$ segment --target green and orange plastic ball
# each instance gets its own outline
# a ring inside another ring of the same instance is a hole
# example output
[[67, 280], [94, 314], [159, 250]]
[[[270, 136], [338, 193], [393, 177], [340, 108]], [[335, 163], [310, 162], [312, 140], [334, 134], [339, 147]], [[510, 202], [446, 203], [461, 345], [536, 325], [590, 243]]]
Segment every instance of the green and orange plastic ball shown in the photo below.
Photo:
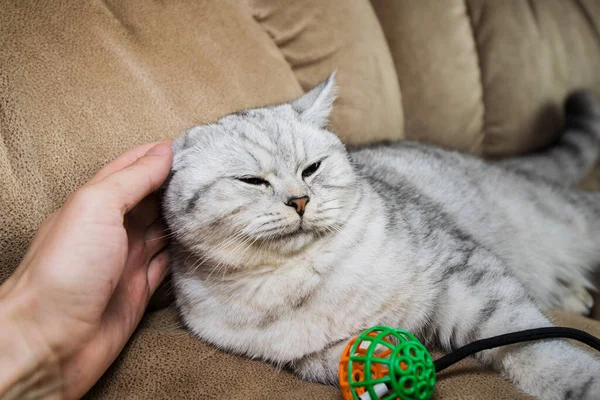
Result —
[[432, 396], [436, 379], [436, 373], [432, 357], [423, 344], [413, 335], [407, 331], [381, 326], [376, 326], [367, 330], [349, 342], [341, 358], [339, 369], [340, 386], [344, 400], [426, 400]]

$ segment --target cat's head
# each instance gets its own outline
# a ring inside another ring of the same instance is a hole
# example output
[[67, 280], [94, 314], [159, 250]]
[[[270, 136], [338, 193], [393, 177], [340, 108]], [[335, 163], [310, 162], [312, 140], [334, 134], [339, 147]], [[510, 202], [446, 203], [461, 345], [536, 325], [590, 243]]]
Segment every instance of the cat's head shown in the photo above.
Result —
[[328, 79], [296, 100], [284, 104], [242, 111], [226, 116], [213, 124], [197, 126], [184, 133], [173, 142], [174, 157], [172, 176], [167, 187], [164, 200], [165, 218], [177, 241], [188, 250], [219, 259], [229, 264], [235, 264], [235, 257], [257, 250], [289, 254], [334, 233], [345, 223], [355, 204], [357, 195], [357, 178], [351, 165], [345, 148], [337, 136], [325, 129], [335, 96], [334, 73]]

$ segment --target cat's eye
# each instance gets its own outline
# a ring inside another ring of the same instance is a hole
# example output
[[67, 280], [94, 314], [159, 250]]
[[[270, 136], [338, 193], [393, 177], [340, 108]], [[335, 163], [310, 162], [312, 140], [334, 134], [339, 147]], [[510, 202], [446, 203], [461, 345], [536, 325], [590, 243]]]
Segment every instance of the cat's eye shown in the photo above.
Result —
[[310, 176], [314, 174], [319, 168], [321, 164], [321, 162], [316, 162], [307, 167], [302, 173], [302, 177], [305, 178]]
[[252, 185], [262, 185], [269, 186], [269, 182], [261, 178], [255, 177], [242, 177], [237, 179], [245, 183]]

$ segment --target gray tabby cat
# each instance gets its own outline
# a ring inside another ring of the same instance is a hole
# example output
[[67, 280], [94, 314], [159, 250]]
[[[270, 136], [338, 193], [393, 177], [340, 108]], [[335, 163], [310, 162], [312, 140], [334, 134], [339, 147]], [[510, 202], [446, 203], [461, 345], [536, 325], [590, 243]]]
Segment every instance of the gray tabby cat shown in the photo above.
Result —
[[[586, 94], [573, 95], [567, 103], [568, 125], [560, 144], [546, 153], [490, 163], [467, 155], [410, 142], [347, 150], [334, 134], [324, 129], [336, 95], [333, 76], [294, 102], [238, 112], [209, 125], [193, 127], [174, 141], [173, 173], [165, 195], [165, 217], [175, 237], [172, 264], [177, 303], [186, 325], [195, 335], [223, 349], [290, 367], [304, 379], [336, 385], [338, 360], [349, 338], [378, 323], [410, 330], [428, 344], [451, 350], [474, 340], [518, 330], [553, 325], [543, 311], [552, 306], [584, 314], [591, 307], [589, 272], [600, 260], [600, 194], [577, 191], [570, 186], [584, 176], [596, 160], [600, 143], [600, 106]], [[501, 348], [480, 353], [478, 359], [500, 371], [520, 389], [540, 399], [600, 399], [600, 360], [560, 339]]]

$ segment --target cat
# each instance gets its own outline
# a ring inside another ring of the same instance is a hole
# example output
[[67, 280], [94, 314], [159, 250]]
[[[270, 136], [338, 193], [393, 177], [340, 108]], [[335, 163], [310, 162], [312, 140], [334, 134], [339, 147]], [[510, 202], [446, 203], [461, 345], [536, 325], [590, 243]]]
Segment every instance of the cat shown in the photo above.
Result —
[[[510, 159], [492, 161], [415, 142], [380, 144], [347, 149], [335, 134], [326, 129], [337, 89], [333, 75], [299, 98], [288, 103], [240, 111], [182, 133], [173, 143], [174, 162], [164, 196], [164, 217], [174, 236], [172, 247], [172, 269], [176, 303], [186, 326], [198, 337], [228, 351], [291, 368], [303, 379], [335, 385], [340, 354], [350, 338], [373, 325], [400, 327], [417, 335], [425, 344], [449, 351], [477, 339], [524, 329], [553, 326], [544, 311], [554, 307], [585, 314], [592, 306], [590, 272], [600, 260], [600, 193], [582, 192], [571, 187], [594, 166], [600, 146], [600, 106], [588, 93], [576, 92], [566, 102], [567, 119], [565, 132], [558, 144], [548, 151]], [[600, 399], [600, 359], [562, 340], [548, 340], [504, 347], [479, 353], [477, 359], [501, 372], [521, 390], [540, 399]]]

